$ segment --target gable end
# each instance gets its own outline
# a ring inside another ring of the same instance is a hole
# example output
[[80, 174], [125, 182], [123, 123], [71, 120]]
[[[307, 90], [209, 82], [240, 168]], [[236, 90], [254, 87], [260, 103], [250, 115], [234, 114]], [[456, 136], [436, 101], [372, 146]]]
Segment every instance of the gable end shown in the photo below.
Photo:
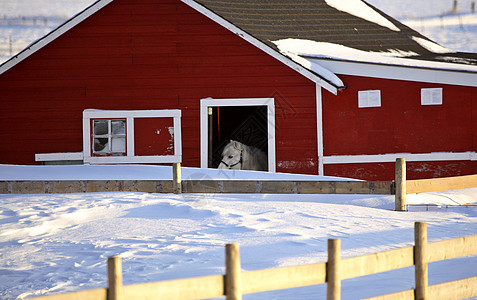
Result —
[[192, 0], [181, 0], [181, 1], [200, 13], [232, 32], [271, 56], [298, 72], [302, 75], [323, 87], [330, 92], [336, 95], [338, 90], [346, 87], [344, 86], [337, 86], [320, 76], [321, 75], [310, 71], [299, 64], [298, 64], [269, 46], [254, 37], [216, 14], [200, 4]]

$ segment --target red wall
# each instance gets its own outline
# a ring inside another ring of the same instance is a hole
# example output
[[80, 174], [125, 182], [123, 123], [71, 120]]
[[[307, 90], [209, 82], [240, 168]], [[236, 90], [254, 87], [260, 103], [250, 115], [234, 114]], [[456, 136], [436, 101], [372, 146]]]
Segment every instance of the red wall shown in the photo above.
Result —
[[[277, 171], [316, 174], [318, 167], [316, 133], [315, 84], [237, 36], [177, 0], [152, 1], [148, 0], [116, 0], [60, 37], [0, 76], [0, 164], [35, 164], [34, 153], [82, 152], [82, 111], [89, 108], [114, 110], [137, 109], [182, 109], [183, 165], [199, 167], [200, 143], [199, 108], [201, 98], [243, 98], [274, 97], [276, 105], [276, 125]], [[477, 151], [477, 93], [475, 88], [471, 88], [349, 76], [340, 76], [348, 88], [334, 96], [323, 89], [324, 155], [377, 154], [407, 152], [413, 153]], [[447, 163], [408, 163], [408, 177], [431, 177], [477, 173], [476, 162], [451, 162]], [[325, 165], [325, 174], [368, 179], [393, 179], [393, 164], [387, 164]], [[381, 89], [382, 107], [357, 109], [357, 91], [369, 89]], [[420, 89], [426, 87], [444, 87], [444, 104], [440, 106], [420, 106]]]
[[137, 109], [182, 109], [183, 165], [199, 167], [200, 130], [199, 125], [199, 107], [201, 98], [276, 97], [276, 111], [277, 171], [288, 172], [317, 173], [315, 84], [217, 24], [177, 0], [150, 1], [146, 0], [116, 0], [92, 16], [0, 76], [0, 99], [2, 106], [0, 113], [0, 163], [17, 164], [34, 164], [34, 153], [82, 152], [82, 110], [89, 108], [114, 110]]
[[[339, 92], [337, 97], [325, 92], [323, 97], [324, 117], [324, 155], [347, 155], [401, 153], [462, 152], [477, 151], [477, 88], [373, 78], [340, 75], [348, 89]], [[423, 178], [470, 174], [477, 173], [476, 164], [469, 161], [452, 161], [450, 162], [411, 162], [407, 164], [409, 178]], [[345, 176], [356, 178], [389, 180], [394, 178], [394, 167], [392, 163], [383, 163], [379, 164], [359, 164], [325, 165], [325, 174]], [[358, 108], [358, 90], [381, 90], [381, 107], [365, 108]], [[421, 106], [421, 88], [438, 88], [443, 88], [443, 105]]]

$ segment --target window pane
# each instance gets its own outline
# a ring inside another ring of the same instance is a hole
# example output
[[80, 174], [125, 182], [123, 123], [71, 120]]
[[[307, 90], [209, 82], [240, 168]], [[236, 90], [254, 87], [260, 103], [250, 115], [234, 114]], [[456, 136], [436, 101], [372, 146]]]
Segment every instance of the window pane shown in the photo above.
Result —
[[93, 148], [94, 152], [107, 152], [109, 151], [108, 146], [108, 138], [95, 138]]
[[125, 124], [125, 120], [116, 120], [112, 121], [112, 134], [115, 135], [123, 135], [126, 133], [125, 128], [126, 128]]
[[126, 152], [126, 139], [123, 137], [113, 137], [112, 140], [112, 152], [117, 153], [122, 153]]
[[108, 134], [108, 120], [94, 120], [93, 125], [93, 129], [94, 135], [104, 135]]

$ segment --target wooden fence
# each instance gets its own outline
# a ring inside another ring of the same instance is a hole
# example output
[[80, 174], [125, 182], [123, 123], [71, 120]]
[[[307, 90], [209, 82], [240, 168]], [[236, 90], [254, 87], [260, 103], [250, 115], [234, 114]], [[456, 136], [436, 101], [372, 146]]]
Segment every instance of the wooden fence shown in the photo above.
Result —
[[415, 193], [471, 188], [477, 187], [477, 174], [473, 175], [432, 179], [412, 180], [406, 180], [406, 161], [399, 157], [396, 161], [396, 168], [395, 181], [298, 181], [288, 180], [284, 181], [266, 180], [182, 180], [180, 163], [173, 164], [173, 180], [84, 180], [62, 181], [0, 181], [0, 194], [84, 193], [99, 192], [137, 192], [160, 193], [261, 193], [288, 194], [368, 194], [395, 195], [395, 211], [407, 211], [406, 194]]
[[123, 286], [121, 261], [119, 257], [108, 257], [108, 288], [102, 288], [35, 298], [40, 300], [74, 300], [78, 299], [91, 300], [158, 299], [205, 299], [226, 296], [226, 300], [239, 300], [246, 294], [322, 284], [327, 283], [327, 299], [337, 300], [341, 298], [341, 281], [347, 279], [409, 267], [415, 265], [415, 288], [395, 293], [369, 298], [377, 300], [405, 299], [459, 299], [477, 296], [477, 276], [459, 280], [429, 286], [427, 264], [433, 262], [477, 254], [477, 235], [468, 236], [428, 243], [426, 224], [417, 222], [415, 226], [415, 245], [361, 256], [341, 259], [340, 239], [328, 239], [328, 262], [248, 271], [241, 271], [239, 248], [238, 244], [226, 244], [225, 274], [130, 285]]
[[450, 177], [429, 179], [411, 180], [406, 180], [406, 163], [404, 158], [396, 158], [395, 177], [395, 211], [407, 211], [406, 194], [417, 193], [443, 191], [461, 189], [473, 188], [477, 187], [477, 174], [473, 175]]

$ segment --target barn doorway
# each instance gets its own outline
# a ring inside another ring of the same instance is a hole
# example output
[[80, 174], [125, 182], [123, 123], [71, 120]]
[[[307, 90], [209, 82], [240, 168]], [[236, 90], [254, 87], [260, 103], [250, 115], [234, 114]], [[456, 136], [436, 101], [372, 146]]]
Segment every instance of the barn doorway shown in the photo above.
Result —
[[232, 139], [240, 142], [260, 149], [267, 155], [268, 161], [268, 171], [275, 172], [275, 131], [274, 98], [236, 99], [201, 99], [201, 167], [206, 168], [217, 168], [222, 159], [221, 155], [223, 149]]

